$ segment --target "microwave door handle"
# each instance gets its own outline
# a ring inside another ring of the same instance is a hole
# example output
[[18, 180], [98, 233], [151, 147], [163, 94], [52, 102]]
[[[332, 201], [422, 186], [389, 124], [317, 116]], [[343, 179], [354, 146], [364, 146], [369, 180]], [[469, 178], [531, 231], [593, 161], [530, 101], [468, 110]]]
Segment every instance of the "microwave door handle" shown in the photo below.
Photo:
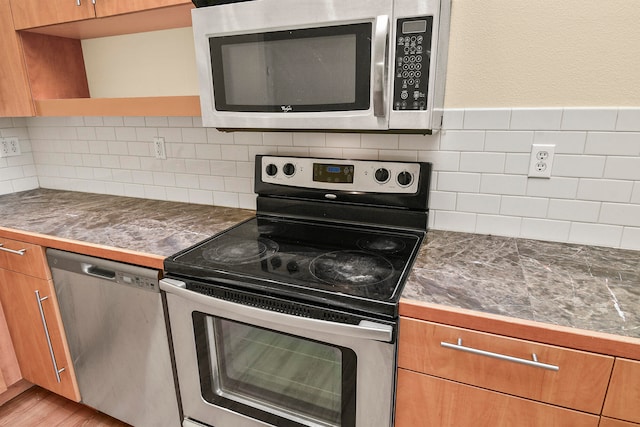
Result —
[[235, 314], [251, 318], [257, 321], [266, 321], [288, 326], [292, 325], [317, 332], [322, 332], [362, 339], [374, 340], [384, 342], [392, 342], [393, 336], [393, 330], [392, 326], [364, 320], [357, 325], [339, 323], [285, 314], [223, 300], [208, 296], [186, 289], [186, 283], [179, 280], [164, 278], [159, 283], [161, 290], [195, 303], [202, 304], [211, 309], [229, 310]]
[[375, 117], [386, 117], [385, 83], [387, 64], [387, 51], [389, 27], [389, 17], [385, 15], [376, 16], [375, 25], [375, 29], [373, 45], [373, 60], [374, 64], [373, 71], [373, 104]]

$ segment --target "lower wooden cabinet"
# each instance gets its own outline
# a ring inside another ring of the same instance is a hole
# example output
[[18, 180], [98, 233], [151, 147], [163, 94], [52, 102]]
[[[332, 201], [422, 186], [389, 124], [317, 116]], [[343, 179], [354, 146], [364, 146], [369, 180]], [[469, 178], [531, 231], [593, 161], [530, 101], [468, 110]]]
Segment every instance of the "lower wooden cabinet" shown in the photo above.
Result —
[[598, 427], [599, 417], [597, 416], [479, 388], [399, 368], [398, 375], [395, 427], [558, 427]]
[[603, 410], [603, 416], [629, 421], [636, 423], [640, 423], [640, 361], [617, 358], [614, 366], [613, 371]]
[[614, 419], [610, 418], [602, 417], [600, 422], [599, 427], [640, 427], [640, 424]]
[[4, 309], [6, 320], [22, 375], [26, 380], [75, 401], [79, 401], [80, 397], [65, 338], [52, 281], [31, 276], [0, 268], [0, 301]]

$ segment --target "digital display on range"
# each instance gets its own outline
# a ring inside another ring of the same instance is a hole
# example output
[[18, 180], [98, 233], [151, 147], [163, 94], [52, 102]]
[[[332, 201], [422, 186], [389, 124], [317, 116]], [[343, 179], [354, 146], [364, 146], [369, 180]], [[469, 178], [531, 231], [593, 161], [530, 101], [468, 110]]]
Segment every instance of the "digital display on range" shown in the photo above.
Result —
[[353, 183], [353, 179], [354, 165], [341, 165], [331, 164], [313, 163], [313, 181], [331, 183], [346, 183], [350, 184]]

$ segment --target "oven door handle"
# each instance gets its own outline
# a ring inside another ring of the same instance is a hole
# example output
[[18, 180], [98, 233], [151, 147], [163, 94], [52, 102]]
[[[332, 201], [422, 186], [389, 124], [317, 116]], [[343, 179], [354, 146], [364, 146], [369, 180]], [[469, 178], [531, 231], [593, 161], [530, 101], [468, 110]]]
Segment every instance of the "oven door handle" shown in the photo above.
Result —
[[186, 289], [186, 283], [178, 280], [165, 278], [160, 281], [160, 289], [166, 292], [199, 304], [203, 304], [212, 309], [226, 310], [243, 317], [249, 317], [258, 321], [264, 321], [276, 323], [287, 326], [293, 325], [316, 332], [321, 332], [352, 337], [360, 339], [373, 340], [384, 342], [393, 342], [393, 326], [364, 320], [357, 325], [345, 324], [304, 317], [300, 317], [236, 303], [208, 296]]

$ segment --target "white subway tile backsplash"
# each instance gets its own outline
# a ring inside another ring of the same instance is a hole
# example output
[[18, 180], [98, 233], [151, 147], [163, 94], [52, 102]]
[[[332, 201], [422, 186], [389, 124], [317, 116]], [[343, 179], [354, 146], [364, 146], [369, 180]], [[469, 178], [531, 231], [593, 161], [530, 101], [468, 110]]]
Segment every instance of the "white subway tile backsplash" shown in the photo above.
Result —
[[561, 130], [585, 130], [602, 131], [615, 130], [618, 112], [618, 108], [564, 108], [561, 126]]
[[524, 197], [512, 196], [502, 196], [500, 214], [510, 216], [538, 218], [545, 218], [547, 215], [549, 200], [545, 198]]
[[640, 132], [640, 108], [620, 108], [618, 111], [618, 115], [617, 119], [616, 128], [617, 131], [633, 131]]
[[604, 178], [617, 179], [640, 180], [640, 156], [632, 157], [619, 157], [609, 156], [606, 162], [604, 174]]
[[520, 237], [534, 239], [553, 241], [564, 242], [568, 241], [571, 224], [570, 222], [530, 218], [523, 218], [522, 223]]
[[623, 232], [622, 239], [620, 247], [624, 249], [640, 250], [640, 228], [628, 227], [624, 227]]
[[[65, 117], [13, 119], [0, 119], [0, 136], [19, 136], [24, 156], [0, 160], [0, 193], [39, 187], [55, 188], [239, 207], [255, 209], [253, 158], [257, 154], [306, 155], [326, 157], [424, 161], [433, 162], [429, 225], [434, 228], [639, 249], [640, 185], [640, 130], [637, 125], [640, 108], [566, 108], [482, 109], [446, 109], [443, 130], [432, 135], [382, 133], [226, 132], [202, 128], [200, 117]], [[527, 178], [531, 143], [556, 144], [553, 177], [549, 180]], [[154, 136], [163, 136], [167, 147], [167, 160], [154, 159], [151, 142]]]
[[552, 144], [556, 146], [555, 150], [556, 154], [582, 154], [584, 151], [585, 143], [587, 136], [587, 132], [558, 132], [536, 131], [534, 137], [534, 144]]
[[481, 215], [477, 215], [477, 220], [475, 232], [482, 234], [487, 234], [512, 237], [519, 235], [522, 221], [522, 218], [518, 217], [491, 215]]
[[618, 202], [626, 203], [630, 201], [633, 186], [633, 182], [629, 181], [597, 179], [581, 179], [578, 188], [577, 198], [583, 200], [597, 201]]
[[488, 194], [511, 195], [522, 195], [526, 193], [527, 183], [527, 178], [524, 176], [500, 174], [483, 174], [481, 180], [480, 192]]
[[601, 204], [597, 202], [592, 202], [580, 200], [551, 199], [549, 202], [547, 217], [553, 219], [593, 223], [597, 222], [599, 217]]
[[485, 151], [491, 151], [507, 153], [514, 153], [519, 152], [526, 153], [530, 153], [534, 136], [534, 132], [510, 131], [487, 131], [486, 134], [484, 147]]
[[441, 135], [440, 142], [440, 149], [448, 151], [483, 151], [484, 147], [485, 132], [481, 131], [456, 131], [454, 130], [445, 132]]
[[563, 109], [559, 108], [542, 108], [532, 109], [518, 108], [512, 110], [511, 116], [510, 129], [515, 130], [559, 130], [561, 125]]
[[496, 195], [458, 193], [456, 211], [487, 214], [498, 214], [500, 210], [501, 197]]
[[616, 155], [623, 156], [636, 156], [640, 155], [640, 133], [608, 132], [588, 132], [585, 149], [585, 154], [607, 155], [612, 156]]
[[529, 196], [538, 197], [567, 198], [572, 199], [576, 197], [579, 180], [576, 178], [563, 178], [553, 177], [550, 179], [538, 179], [530, 178], [528, 181], [527, 190], [526, 194]]
[[509, 129], [511, 114], [512, 109], [467, 109], [464, 113], [463, 129]]
[[503, 153], [474, 153], [462, 152], [460, 159], [460, 170], [464, 171], [473, 172], [496, 173], [504, 173], [506, 155]]
[[434, 220], [432, 227], [442, 230], [448, 230], [474, 233], [476, 225], [476, 215], [477, 214], [447, 211], [436, 211], [431, 213]]
[[612, 246], [616, 247], [620, 245], [624, 227], [599, 224], [587, 224], [578, 222], [574, 222], [571, 226], [568, 240], [570, 243], [585, 244], [592, 244], [604, 246]]
[[600, 216], [600, 223], [628, 226], [640, 227], [640, 205], [605, 203], [604, 203], [602, 205]]
[[553, 163], [552, 176], [569, 177], [599, 178], [603, 176], [605, 164], [607, 158], [604, 156], [570, 155], [556, 154]]
[[481, 175], [474, 173], [446, 172], [439, 172], [438, 177], [438, 185], [437, 189], [441, 191], [470, 192], [477, 192], [479, 191]]

